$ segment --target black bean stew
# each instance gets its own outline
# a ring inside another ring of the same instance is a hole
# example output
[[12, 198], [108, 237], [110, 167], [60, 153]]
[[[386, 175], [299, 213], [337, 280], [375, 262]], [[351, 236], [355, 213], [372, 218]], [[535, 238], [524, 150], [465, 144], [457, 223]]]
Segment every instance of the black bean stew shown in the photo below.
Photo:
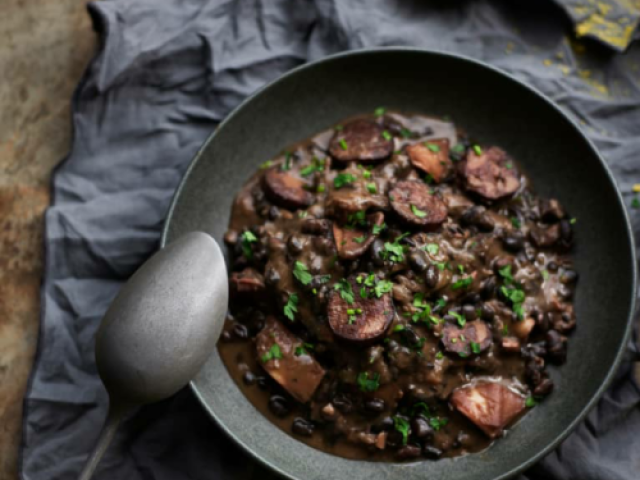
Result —
[[515, 161], [501, 148], [473, 141], [450, 122], [417, 115], [403, 115], [377, 110], [375, 114], [353, 118], [293, 147], [276, 159], [265, 162], [236, 196], [226, 240], [233, 262], [230, 280], [232, 299], [219, 351], [229, 371], [249, 400], [276, 425], [312, 446], [340, 456], [375, 460], [434, 459], [482, 450], [554, 389], [545, 365], [565, 362], [568, 333], [576, 324], [572, 300], [577, 274], [568, 255], [572, 244], [572, 221], [557, 200], [536, 197]]

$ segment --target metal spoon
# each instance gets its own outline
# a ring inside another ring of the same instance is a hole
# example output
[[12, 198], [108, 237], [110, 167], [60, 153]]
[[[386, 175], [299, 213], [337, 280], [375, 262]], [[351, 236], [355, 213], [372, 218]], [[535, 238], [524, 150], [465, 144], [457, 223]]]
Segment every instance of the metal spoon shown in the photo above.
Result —
[[221, 332], [228, 304], [228, 284], [224, 258], [217, 244], [208, 234], [193, 232], [185, 235], [151, 257], [131, 278], [120, 291], [108, 310], [96, 335], [96, 362], [99, 374], [108, 391], [110, 403], [108, 415], [99, 438], [79, 478], [85, 480], [90, 478], [112, 439], [124, 414], [134, 406], [160, 401], [176, 393], [194, 377], [211, 353]]

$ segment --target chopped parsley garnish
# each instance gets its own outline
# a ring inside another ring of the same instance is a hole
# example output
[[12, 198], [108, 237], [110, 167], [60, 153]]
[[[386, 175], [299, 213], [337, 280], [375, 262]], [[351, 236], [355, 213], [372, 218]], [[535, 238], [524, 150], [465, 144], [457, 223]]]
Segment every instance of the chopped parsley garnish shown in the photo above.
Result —
[[443, 271], [446, 267], [446, 264], [442, 262], [440, 262], [435, 264], [439, 271]]
[[404, 238], [410, 234], [408, 233], [404, 233], [395, 239], [393, 243], [385, 242], [384, 246], [384, 250], [382, 253], [383, 259], [389, 259], [394, 262], [402, 262], [404, 259], [404, 247], [398, 243]]
[[436, 417], [434, 416], [429, 419], [430, 424], [433, 429], [437, 431], [441, 429], [443, 427], [448, 423], [448, 419]]
[[386, 224], [381, 224], [383, 225], [374, 225], [372, 229], [372, 234], [375, 235], [379, 235], [383, 229], [384, 230], [386, 228]]
[[272, 166], [274, 162], [272, 161], [274, 160], [267, 160], [261, 164], [259, 168], [262, 169], [266, 169]]
[[394, 416], [393, 418], [395, 431], [396, 430], [402, 434], [403, 439], [402, 444], [406, 445], [408, 440], [410, 428], [408, 421], [400, 417]]
[[377, 282], [374, 288], [374, 291], [377, 298], [380, 298], [382, 295], [391, 291], [393, 287], [393, 282], [392, 282], [388, 280], [382, 280]]
[[355, 175], [350, 174], [340, 173], [334, 179], [334, 187], [336, 188], [340, 188], [344, 186], [345, 185], [353, 183], [356, 179]]
[[449, 311], [448, 314], [454, 317], [458, 323], [461, 327], [464, 327], [466, 323], [466, 318], [462, 315], [454, 311]]
[[405, 326], [400, 324], [399, 324], [395, 326], [394, 327], [392, 331], [395, 332], [399, 332], [405, 330]]
[[295, 348], [294, 355], [297, 356], [307, 355], [309, 354], [307, 349], [312, 349], [314, 348], [313, 344], [307, 343], [303, 343], [303, 344]]
[[478, 354], [481, 352], [481, 348], [479, 343], [471, 341], [470, 343], [471, 349], [473, 353]]
[[511, 162], [507, 162], [505, 165], [506, 168], [508, 169], [512, 169], [513, 167], [513, 163]]
[[446, 300], [443, 298], [441, 298], [436, 301], [436, 306], [442, 309], [446, 306]]
[[569, 223], [573, 225], [574, 224], [577, 222], [577, 218], [573, 217], [575, 218], [571, 218], [569, 221]]
[[470, 286], [473, 282], [473, 277], [469, 276], [458, 280], [452, 284], [451, 289], [456, 290], [462, 288], [466, 288]]
[[414, 215], [415, 215], [419, 218], [423, 218], [427, 216], [427, 213], [423, 211], [418, 209], [415, 205], [411, 204], [411, 209]]
[[511, 271], [511, 265], [506, 265], [498, 270], [498, 273], [504, 278], [505, 284], [509, 285], [509, 284], [513, 283], [513, 277]]
[[304, 168], [299, 171], [302, 176], [307, 176], [317, 171], [323, 171], [325, 163], [325, 159], [318, 159], [317, 157], [313, 157], [311, 164]]
[[348, 145], [345, 139], [344, 138], [339, 141], [339, 143], [340, 147], [344, 150], [346, 151], [348, 149]]
[[501, 291], [505, 297], [511, 301], [512, 305], [512, 310], [516, 313], [519, 318], [524, 318], [524, 311], [522, 305], [525, 299], [525, 292], [519, 288], [502, 286]]
[[465, 265], [459, 264], [458, 263], [457, 267], [460, 273], [463, 274], [465, 269], [464, 266]]
[[385, 129], [382, 133], [383, 138], [388, 141], [392, 139], [392, 135], [386, 130]]
[[251, 247], [251, 243], [257, 242], [257, 237], [251, 231], [247, 230], [242, 234], [241, 239], [241, 245], [243, 253], [246, 259], [251, 259], [253, 255]]
[[402, 128], [400, 131], [400, 135], [404, 138], [406, 139], [411, 137], [413, 136], [413, 132], [406, 128]]
[[379, 107], [374, 110], [374, 115], [379, 117], [380, 116], [384, 115], [386, 111], [386, 108], [384, 107]]
[[316, 189], [317, 193], [324, 193], [326, 190], [326, 186], [323, 184], [319, 184]]
[[293, 273], [294, 277], [304, 285], [308, 285], [312, 280], [312, 276], [309, 272], [307, 266], [297, 260], [294, 265]]
[[375, 373], [369, 378], [369, 372], [361, 372], [357, 378], [357, 382], [361, 391], [366, 392], [371, 392], [376, 391], [379, 387], [379, 374]]
[[549, 279], [550, 275], [548, 271], [546, 270], [542, 270], [541, 272], [542, 276], [545, 281]]
[[481, 147], [479, 145], [475, 145], [474, 144], [473, 149], [476, 155], [481, 156], [483, 152]]
[[521, 223], [519, 219], [517, 217], [513, 217], [509, 220], [511, 220], [511, 224], [514, 225], [512, 226], [519, 229], [521, 227]]
[[357, 237], [353, 238], [353, 242], [359, 243], [363, 243], [366, 240], [367, 236], [365, 235], [360, 236], [362, 237]]
[[439, 145], [432, 143], [426, 142], [425, 145], [430, 151], [436, 153], [441, 151], [439, 150], [441, 150]]
[[343, 125], [339, 124], [337, 124], [334, 128], [334, 130], [338, 131], [342, 131], [344, 127]]
[[465, 148], [464, 144], [459, 143], [455, 145], [451, 148], [451, 150], [452, 152], [460, 154], [465, 152]]
[[371, 171], [369, 170], [364, 170], [362, 175], [364, 179], [370, 179], [372, 175]]
[[301, 211], [298, 213], [298, 217], [301, 218], [306, 218], [308, 214], [308, 212], [306, 211]]
[[525, 406], [528, 408], [531, 408], [537, 405], [537, 401], [531, 396], [528, 396], [525, 402]]
[[439, 251], [439, 245], [435, 243], [429, 243], [423, 248], [431, 255], [437, 255]]
[[342, 279], [339, 283], [334, 284], [334, 289], [339, 292], [340, 296], [343, 300], [349, 304], [354, 304], [354, 294], [350, 283], [346, 279]]
[[444, 353], [441, 351], [439, 351], [435, 356], [436, 359], [440, 359], [439, 360], [444, 358]]
[[365, 210], [361, 210], [353, 214], [349, 214], [347, 218], [348, 223], [348, 227], [352, 228], [358, 225], [364, 226], [366, 225], [365, 216]]
[[270, 350], [261, 357], [262, 362], [265, 363], [271, 360], [280, 359], [282, 358], [282, 353], [280, 348], [278, 344], [274, 343], [271, 347]]
[[297, 305], [299, 301], [298, 295], [294, 293], [294, 294], [289, 295], [288, 300], [284, 308], [284, 314], [289, 320], [294, 321], [295, 319], [295, 315], [297, 312]]
[[502, 330], [502, 334], [505, 336], [509, 334], [509, 330], [508, 325], [504, 325]]
[[428, 418], [431, 417], [431, 412], [429, 406], [424, 402], [419, 402], [415, 404], [414, 404], [411, 409], [411, 416], [414, 416], [418, 414], [421, 414]]
[[287, 171], [290, 170], [291, 166], [291, 158], [292, 154], [289, 152], [285, 152], [285, 161], [283, 164], [281, 168], [283, 171]]
[[369, 193], [373, 194], [377, 193], [377, 187], [375, 183], [367, 183], [367, 185], [366, 186]]
[[631, 202], [631, 208], [638, 209], [640, 209], [640, 200], [638, 197], [634, 197]]

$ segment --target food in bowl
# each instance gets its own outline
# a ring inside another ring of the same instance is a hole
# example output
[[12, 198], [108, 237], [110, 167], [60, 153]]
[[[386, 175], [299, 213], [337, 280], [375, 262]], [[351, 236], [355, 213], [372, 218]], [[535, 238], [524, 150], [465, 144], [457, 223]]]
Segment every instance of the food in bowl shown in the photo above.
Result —
[[572, 299], [577, 279], [570, 253], [573, 243], [572, 220], [557, 200], [537, 197], [526, 175], [504, 149], [474, 140], [448, 120], [379, 110], [372, 114], [350, 118], [266, 161], [235, 197], [225, 241], [231, 253], [230, 310], [218, 350], [230, 374], [252, 404], [279, 427], [313, 447], [348, 458], [390, 460], [450, 457], [483, 450], [554, 389], [545, 365], [566, 361], [567, 335], [576, 325]]

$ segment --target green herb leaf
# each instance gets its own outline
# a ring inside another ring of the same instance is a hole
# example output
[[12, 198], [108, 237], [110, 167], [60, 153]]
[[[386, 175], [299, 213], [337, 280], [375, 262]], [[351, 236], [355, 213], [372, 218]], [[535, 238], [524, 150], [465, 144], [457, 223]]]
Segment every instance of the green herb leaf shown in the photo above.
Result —
[[290, 170], [291, 166], [291, 159], [292, 155], [291, 152], [287, 152], [289, 151], [285, 152], [285, 161], [283, 164], [281, 168], [281, 170], [286, 171]]
[[474, 144], [473, 149], [476, 155], [481, 156], [483, 152], [481, 147], [479, 145], [475, 145]]
[[324, 159], [321, 160], [314, 156], [311, 164], [304, 168], [299, 171], [302, 176], [307, 176], [317, 171], [324, 171], [325, 161]]
[[361, 372], [357, 378], [357, 382], [361, 391], [366, 392], [371, 392], [376, 391], [379, 387], [379, 374], [375, 373], [369, 377], [369, 372]]
[[344, 128], [344, 126], [340, 124], [337, 124], [334, 128], [334, 130], [338, 131], [342, 131]]
[[395, 326], [394, 327], [392, 331], [395, 333], [395, 332], [399, 332], [405, 330], [405, 329], [404, 325], [399, 324]]
[[365, 235], [360, 236], [362, 237], [357, 237], [353, 238], [353, 241], [357, 243], [362, 243], [366, 240], [367, 236]]
[[261, 170], [262, 169], [266, 169], [272, 166], [274, 162], [272, 161], [274, 160], [268, 160], [259, 165]]
[[460, 154], [465, 152], [465, 148], [464, 144], [459, 143], [455, 145], [451, 148], [451, 150], [452, 152]]
[[482, 351], [481, 350], [480, 344], [472, 341], [470, 343], [472, 352], [476, 354], [478, 354]]
[[297, 260], [294, 265], [293, 273], [294, 277], [304, 285], [308, 285], [312, 280], [312, 276], [309, 272], [307, 266]]
[[466, 318], [462, 315], [454, 311], [450, 311], [447, 313], [457, 319], [458, 324], [462, 327], [464, 327], [466, 323]]
[[392, 139], [393, 138], [391, 134], [386, 130], [385, 129], [382, 133], [383, 138], [388, 141]]
[[250, 244], [258, 241], [256, 236], [251, 231], [247, 230], [242, 234], [241, 239], [241, 245], [243, 254], [247, 259], [251, 259], [253, 255], [252, 249]]
[[513, 217], [510, 219], [513, 226], [514, 227], [518, 229], [521, 228], [521, 224], [520, 220], [517, 217]]
[[537, 401], [531, 396], [530, 396], [526, 399], [525, 404], [525, 405], [527, 408], [531, 408], [537, 405]]
[[409, 424], [404, 418], [394, 416], [393, 418], [394, 422], [394, 426], [395, 430], [396, 430], [402, 434], [403, 439], [402, 444], [406, 445], [408, 440], [410, 428]]
[[418, 209], [415, 205], [411, 204], [411, 209], [414, 215], [415, 215], [419, 218], [423, 218], [427, 216], [427, 213]]
[[431, 255], [437, 255], [439, 251], [439, 245], [435, 243], [429, 243], [424, 247], [427, 252]]
[[413, 132], [406, 128], [402, 128], [400, 131], [400, 135], [404, 138], [407, 139], [413, 136]]
[[577, 222], [577, 218], [573, 217], [575, 218], [571, 218], [569, 221], [569, 223], [573, 225], [574, 224]]
[[367, 183], [366, 187], [367, 187], [368, 192], [372, 194], [376, 194], [377, 192], [377, 187], [375, 183]]
[[442, 351], [440, 351], [436, 354], [435, 358], [440, 360], [444, 358], [444, 355]]
[[505, 165], [506, 168], [508, 169], [512, 169], [513, 167], [513, 163], [511, 162], [507, 162]]
[[392, 290], [393, 286], [393, 282], [392, 282], [388, 280], [380, 280], [382, 281], [377, 282], [374, 288], [374, 292], [377, 298], [380, 298], [383, 294], [388, 293]]
[[336, 188], [340, 188], [344, 186], [345, 185], [353, 183], [356, 179], [355, 175], [350, 174], [340, 173], [334, 179], [334, 187]]
[[303, 347], [302, 345], [295, 348], [294, 355], [297, 356], [308, 355], [308, 353], [304, 346]]
[[375, 235], [379, 235], [383, 229], [384, 230], [386, 228], [386, 224], [381, 224], [383, 225], [374, 225], [372, 229], [372, 234]]
[[294, 294], [289, 295], [288, 300], [284, 308], [284, 314], [289, 320], [294, 321], [295, 319], [295, 315], [297, 312], [297, 307], [299, 300], [298, 295], [294, 293]]
[[384, 107], [379, 107], [374, 110], [374, 115], [378, 117], [384, 115], [386, 111], [386, 108]]
[[317, 193], [324, 193], [326, 190], [326, 186], [323, 184], [319, 184], [316, 189]]
[[354, 294], [350, 283], [346, 279], [342, 279], [339, 283], [334, 284], [334, 289], [339, 292], [342, 299], [349, 304], [354, 304]]
[[432, 416], [431, 413], [429, 406], [424, 402], [419, 402], [415, 404], [414, 404], [411, 409], [411, 416], [415, 416], [419, 414], [421, 414], [428, 418]]
[[440, 152], [440, 150], [441, 150], [439, 145], [427, 142], [426, 141], [425, 145], [429, 150], [435, 153]]
[[466, 288], [470, 286], [473, 282], [473, 277], [467, 277], [458, 280], [452, 284], [451, 289], [456, 290], [462, 288]]
[[634, 197], [631, 202], [631, 208], [638, 209], [640, 209], [640, 200], [638, 197]]
[[274, 343], [271, 347], [270, 350], [261, 357], [262, 362], [265, 363], [271, 360], [280, 359], [282, 358], [282, 355], [281, 350], [278, 344]]
[[344, 138], [339, 141], [340, 148], [341, 147], [344, 151], [348, 150], [348, 145], [345, 139]]
[[542, 270], [541, 273], [544, 280], [547, 281], [549, 279], [550, 275], [548, 271], [546, 270]]
[[444, 418], [432, 417], [429, 420], [431, 426], [434, 430], [438, 431], [448, 423], [448, 420]]
[[509, 264], [499, 269], [498, 272], [505, 280], [505, 284], [509, 285], [509, 284], [513, 283], [513, 277], [511, 272], [512, 266]]

